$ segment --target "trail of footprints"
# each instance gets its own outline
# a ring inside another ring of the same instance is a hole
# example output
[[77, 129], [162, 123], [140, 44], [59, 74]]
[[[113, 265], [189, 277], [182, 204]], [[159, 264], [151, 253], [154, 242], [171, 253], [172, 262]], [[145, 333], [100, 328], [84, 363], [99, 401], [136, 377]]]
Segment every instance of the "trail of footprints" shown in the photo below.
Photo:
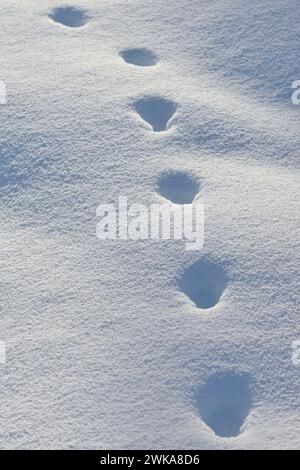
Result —
[[[247, 373], [225, 370], [211, 375], [195, 396], [195, 402], [199, 415], [215, 434], [221, 437], [233, 437], [239, 435], [242, 426], [250, 411], [252, 402], [250, 385], [251, 379]], [[203, 258], [185, 269], [178, 282], [179, 289], [192, 301], [194, 306], [202, 310], [209, 310], [216, 306], [220, 300], [229, 281], [227, 273], [218, 265]], [[157, 181], [157, 192], [163, 197], [175, 204], [191, 204], [201, 189], [199, 181], [192, 175], [187, 172], [179, 171], [166, 171], [161, 173]], [[159, 96], [147, 96], [134, 102], [134, 108], [139, 115], [151, 128], [153, 132], [164, 132], [170, 128], [171, 121], [177, 109], [177, 105], [172, 101]], [[88, 22], [89, 17], [86, 11], [70, 6], [62, 6], [54, 9], [49, 15], [50, 19], [69, 28], [81, 28]], [[146, 48], [133, 48], [120, 51], [120, 55], [126, 64], [142, 67], [148, 67], [155, 66], [158, 62], [158, 57], [150, 50]]]

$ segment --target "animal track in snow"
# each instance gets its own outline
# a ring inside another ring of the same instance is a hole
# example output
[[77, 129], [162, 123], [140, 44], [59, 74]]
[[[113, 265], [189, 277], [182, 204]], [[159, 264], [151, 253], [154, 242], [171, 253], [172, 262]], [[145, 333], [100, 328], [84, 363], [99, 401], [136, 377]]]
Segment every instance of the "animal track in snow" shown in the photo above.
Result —
[[250, 387], [250, 376], [246, 373], [240, 373], [232, 371], [225, 371], [211, 376], [203, 387], [198, 393], [196, 397], [196, 402], [199, 414], [203, 421], [220, 437], [234, 437], [240, 435], [240, 429], [249, 413], [252, 402]]
[[153, 52], [145, 48], [135, 48], [131, 49], [127, 49], [120, 52], [121, 57], [123, 58], [125, 62], [138, 66], [145, 67], [152, 66], [156, 64], [158, 59], [157, 58]]
[[157, 184], [158, 188], [158, 193], [167, 199], [176, 204], [188, 204], [192, 203], [200, 188], [199, 182], [191, 175], [185, 172], [181, 171], [171, 171], [169, 172], [164, 172], [159, 176]]
[[88, 17], [85, 11], [69, 6], [65, 6], [63, 7], [59, 7], [54, 9], [52, 13], [49, 14], [49, 17], [54, 21], [62, 24], [65, 26], [73, 28], [77, 28], [85, 25], [87, 21]]
[[134, 104], [135, 108], [137, 112], [146, 122], [150, 124], [154, 132], [159, 132], [167, 130], [167, 126], [170, 120], [174, 114], [177, 107], [175, 103], [169, 100], [157, 96], [155, 97], [146, 97], [139, 100]]
[[186, 269], [179, 280], [179, 286], [182, 292], [190, 298], [198, 308], [207, 309], [214, 307], [218, 302], [226, 287], [228, 279], [226, 273], [217, 265], [201, 259]]

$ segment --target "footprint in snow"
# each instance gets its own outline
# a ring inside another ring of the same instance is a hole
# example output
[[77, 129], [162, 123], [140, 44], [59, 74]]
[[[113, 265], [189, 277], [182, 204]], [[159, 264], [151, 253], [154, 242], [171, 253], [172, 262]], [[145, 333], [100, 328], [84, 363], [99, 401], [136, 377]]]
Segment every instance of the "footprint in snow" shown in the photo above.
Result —
[[220, 266], [210, 262], [202, 260], [200, 260], [187, 268], [185, 270], [180, 278], [178, 283], [181, 290], [195, 305], [197, 307], [201, 309], [209, 309], [215, 306], [219, 301], [226, 287], [228, 280], [227, 275]]
[[177, 106], [174, 102], [163, 98], [158, 96], [152, 97], [146, 97], [139, 100], [135, 102], [134, 106], [137, 112], [143, 120], [147, 122], [151, 126], [153, 131], [156, 132], [166, 131], [168, 129], [168, 125], [176, 110]]
[[145, 48], [134, 48], [132, 49], [127, 49], [120, 52], [120, 54], [123, 59], [126, 63], [132, 64], [138, 66], [144, 67], [153, 66], [157, 63], [158, 59], [157, 58], [153, 52]]
[[243, 372], [227, 371], [212, 375], [201, 389], [200, 389], [195, 398], [197, 408], [200, 416], [205, 423], [213, 430], [215, 434], [221, 437], [235, 437], [240, 434], [240, 430], [251, 409], [252, 399], [250, 386], [251, 378], [249, 374]]
[[158, 193], [175, 204], [191, 204], [198, 193], [199, 193], [200, 187], [199, 181], [192, 175], [186, 172], [180, 171], [164, 171], [159, 177], [157, 183], [157, 189]]
[[54, 21], [68, 27], [75, 28], [81, 27], [85, 25], [88, 19], [88, 15], [84, 10], [78, 9], [74, 7], [68, 6], [64, 6], [62, 7], [58, 7], [53, 10], [48, 16]]

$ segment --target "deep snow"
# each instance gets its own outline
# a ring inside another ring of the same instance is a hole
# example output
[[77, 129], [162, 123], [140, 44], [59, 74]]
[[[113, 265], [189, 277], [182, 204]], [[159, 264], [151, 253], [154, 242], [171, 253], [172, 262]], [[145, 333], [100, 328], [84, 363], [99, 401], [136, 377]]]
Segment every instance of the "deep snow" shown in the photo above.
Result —
[[[1, 0], [0, 77], [7, 84], [7, 105], [0, 105], [1, 269], [1, 338], [6, 344], [6, 365], [0, 365], [1, 448], [300, 448], [299, 398], [300, 394], [300, 368], [292, 363], [292, 342], [299, 337], [299, 108], [291, 103], [291, 83], [300, 78], [299, 53], [300, 13], [299, 0], [192, 0], [164, 2], [160, 0], [71, 0], [67, 3], [49, 0]], [[147, 204], [169, 200], [183, 204], [201, 196], [205, 206], [205, 245], [201, 252], [185, 250], [183, 241], [101, 241], [96, 237], [97, 205], [117, 201], [120, 194], [132, 201]], [[176, 181], [183, 190], [176, 192]]]

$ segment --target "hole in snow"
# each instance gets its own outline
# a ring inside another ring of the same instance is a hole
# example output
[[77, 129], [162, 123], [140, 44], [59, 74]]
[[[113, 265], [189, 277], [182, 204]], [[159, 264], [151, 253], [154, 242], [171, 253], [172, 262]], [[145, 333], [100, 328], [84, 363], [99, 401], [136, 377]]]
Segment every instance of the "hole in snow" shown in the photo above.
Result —
[[161, 174], [158, 180], [158, 192], [164, 197], [172, 202], [176, 204], [188, 204], [192, 203], [195, 197], [199, 191], [199, 182], [192, 176], [187, 173], [179, 171], [172, 172], [166, 172]]
[[124, 61], [131, 64], [144, 67], [151, 66], [155, 65], [157, 62], [157, 58], [153, 53], [153, 52], [147, 49], [143, 48], [135, 48], [133, 49], [129, 49], [121, 51], [120, 54]]
[[227, 275], [220, 267], [214, 264], [201, 260], [186, 269], [181, 277], [179, 281], [179, 286], [183, 293], [191, 299], [198, 308], [205, 309], [211, 308], [217, 304], [226, 287], [227, 281]]
[[239, 435], [240, 429], [249, 413], [251, 407], [252, 399], [250, 391], [250, 374], [228, 371], [226, 372], [218, 373], [210, 377], [206, 383], [196, 396], [196, 402], [199, 414], [203, 421], [220, 437], [233, 437]]
[[148, 97], [140, 100], [135, 103], [135, 108], [138, 114], [147, 122], [151, 125], [154, 132], [166, 131], [167, 126], [168, 122], [174, 114], [176, 110], [176, 104], [171, 101], [165, 99], [160, 97]]
[[83, 26], [87, 21], [88, 17], [86, 13], [82, 10], [80, 10], [70, 6], [64, 7], [59, 7], [53, 10], [54, 11], [48, 15], [54, 21], [62, 24], [65, 26], [74, 28]]

